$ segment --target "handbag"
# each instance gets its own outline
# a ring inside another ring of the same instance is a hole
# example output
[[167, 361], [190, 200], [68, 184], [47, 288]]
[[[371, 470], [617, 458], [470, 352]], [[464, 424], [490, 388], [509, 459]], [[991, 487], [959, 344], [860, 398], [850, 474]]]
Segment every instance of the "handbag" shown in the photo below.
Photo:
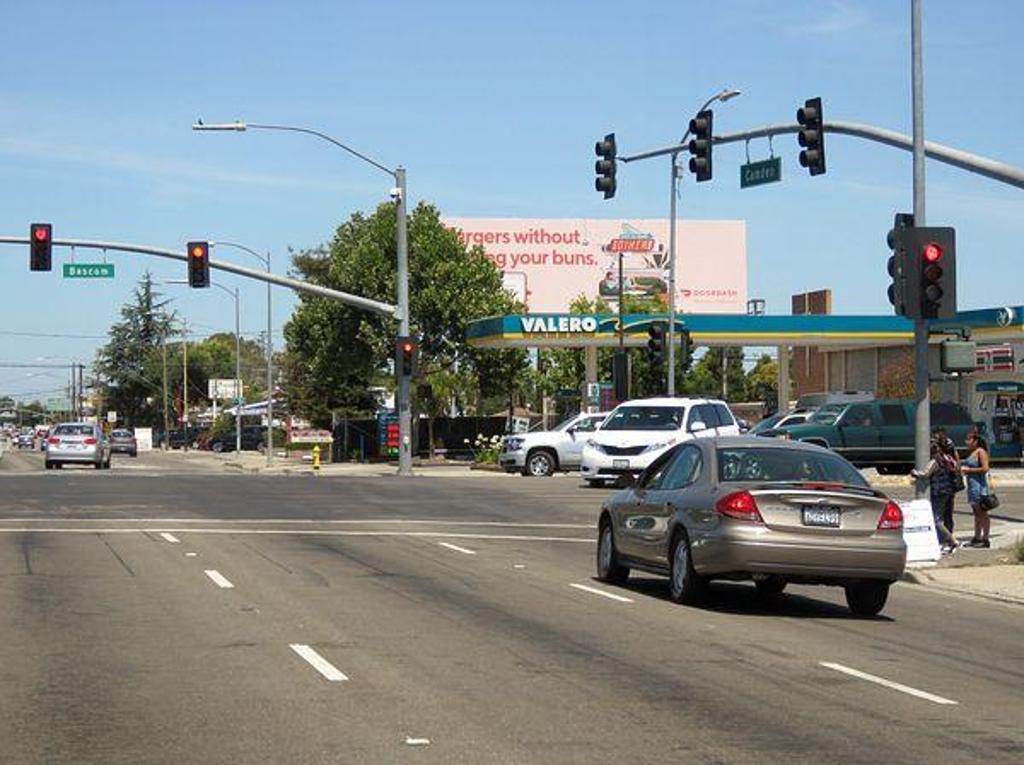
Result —
[[1001, 504], [997, 496], [993, 492], [980, 497], [979, 504], [983, 510], [988, 511], [995, 509]]

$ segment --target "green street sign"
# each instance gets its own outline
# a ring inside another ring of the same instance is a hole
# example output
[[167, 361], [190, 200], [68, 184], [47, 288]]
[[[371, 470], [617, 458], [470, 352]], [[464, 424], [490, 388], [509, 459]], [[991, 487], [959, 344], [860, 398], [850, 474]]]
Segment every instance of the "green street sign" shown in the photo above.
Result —
[[781, 181], [781, 157], [775, 157], [769, 159], [742, 165], [740, 169], [740, 189]]
[[115, 272], [114, 264], [108, 263], [65, 263], [63, 266], [63, 278], [114, 278]]

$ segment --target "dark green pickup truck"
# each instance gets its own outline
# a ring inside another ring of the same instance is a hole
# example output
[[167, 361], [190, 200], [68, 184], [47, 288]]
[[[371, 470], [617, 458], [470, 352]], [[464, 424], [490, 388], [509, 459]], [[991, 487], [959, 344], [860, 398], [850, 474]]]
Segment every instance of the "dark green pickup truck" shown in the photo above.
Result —
[[[768, 431], [762, 435], [788, 437], [792, 439], [821, 445], [839, 453], [858, 467], [876, 467], [880, 473], [909, 472], [914, 462], [914, 401], [900, 399], [826, 405], [815, 412], [805, 423]], [[931, 428], [942, 427], [962, 452], [965, 448], [966, 435], [974, 426], [968, 412], [960, 405], [940, 402], [931, 404]]]

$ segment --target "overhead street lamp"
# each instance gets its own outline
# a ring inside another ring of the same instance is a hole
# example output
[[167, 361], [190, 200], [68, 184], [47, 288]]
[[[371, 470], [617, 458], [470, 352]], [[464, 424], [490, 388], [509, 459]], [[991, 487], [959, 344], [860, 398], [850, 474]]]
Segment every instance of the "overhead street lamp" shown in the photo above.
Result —
[[[676, 216], [678, 181], [680, 176], [677, 161], [678, 154], [682, 151], [691, 131], [687, 122], [688, 127], [680, 141], [680, 149], [671, 154], [670, 230], [669, 235], [669, 276], [668, 281], [669, 303], [669, 321], [667, 335], [667, 396], [675, 396], [675, 326], [676, 302]], [[714, 102], [725, 102], [741, 94], [740, 90], [724, 89], [706, 100], [696, 113], [700, 113]]]
[[[273, 349], [272, 336], [271, 285], [268, 281], [267, 286], [267, 343], [266, 347], [267, 373], [267, 431], [265, 444], [266, 464], [269, 468], [272, 464], [273, 458], [273, 396], [274, 392], [273, 377], [273, 362], [272, 357]], [[271, 271], [271, 256], [269, 250], [265, 256], [244, 245], [226, 241], [213, 241], [210, 246], [226, 246], [236, 248], [253, 256], [263, 262], [269, 274]]]
[[[404, 167], [389, 168], [326, 134], [313, 129], [295, 126], [251, 123], [241, 122], [204, 124], [200, 118], [191, 128], [196, 131], [225, 131], [244, 132], [251, 129], [271, 130], [304, 133], [324, 140], [382, 171], [394, 179], [396, 186], [390, 190], [390, 195], [396, 201], [397, 289], [397, 304], [400, 321], [398, 337], [409, 337], [410, 331], [408, 284], [408, 257], [406, 199], [407, 195], [406, 172]], [[400, 442], [398, 475], [412, 475], [410, 387], [411, 379], [399, 370], [396, 362], [397, 398]]]
[[[240, 308], [239, 291], [237, 287], [233, 290], [228, 288], [217, 282], [210, 281], [210, 284], [222, 290], [234, 299], [235, 307], [235, 409], [236, 431], [236, 452], [240, 454], [241, 450], [241, 409], [242, 387], [240, 368]], [[165, 284], [188, 285], [188, 280], [167, 280]], [[187, 389], [185, 393], [187, 400]]]

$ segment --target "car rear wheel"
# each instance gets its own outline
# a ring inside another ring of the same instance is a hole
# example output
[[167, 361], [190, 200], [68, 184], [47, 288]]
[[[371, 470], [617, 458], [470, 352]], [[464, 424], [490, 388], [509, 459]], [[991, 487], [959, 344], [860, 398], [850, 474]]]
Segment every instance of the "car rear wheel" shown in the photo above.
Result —
[[620, 564], [618, 560], [618, 555], [615, 545], [611, 521], [605, 521], [600, 528], [597, 552], [597, 577], [600, 581], [615, 584], [623, 584], [628, 579], [630, 572], [629, 568]]
[[670, 562], [669, 593], [672, 600], [677, 603], [691, 605], [698, 603], [702, 600], [706, 593], [706, 581], [696, 573], [693, 567], [690, 543], [685, 531], [680, 530], [673, 539]]
[[552, 454], [545, 450], [537, 450], [529, 454], [526, 461], [525, 472], [526, 475], [536, 477], [546, 477], [553, 474], [555, 466], [555, 460]]
[[877, 616], [885, 606], [890, 586], [889, 582], [864, 582], [855, 584], [847, 585], [845, 589], [846, 598], [849, 609], [857, 616]]
[[786, 580], [780, 577], [772, 576], [767, 578], [754, 581], [758, 595], [767, 597], [780, 595], [784, 590], [787, 584]]

